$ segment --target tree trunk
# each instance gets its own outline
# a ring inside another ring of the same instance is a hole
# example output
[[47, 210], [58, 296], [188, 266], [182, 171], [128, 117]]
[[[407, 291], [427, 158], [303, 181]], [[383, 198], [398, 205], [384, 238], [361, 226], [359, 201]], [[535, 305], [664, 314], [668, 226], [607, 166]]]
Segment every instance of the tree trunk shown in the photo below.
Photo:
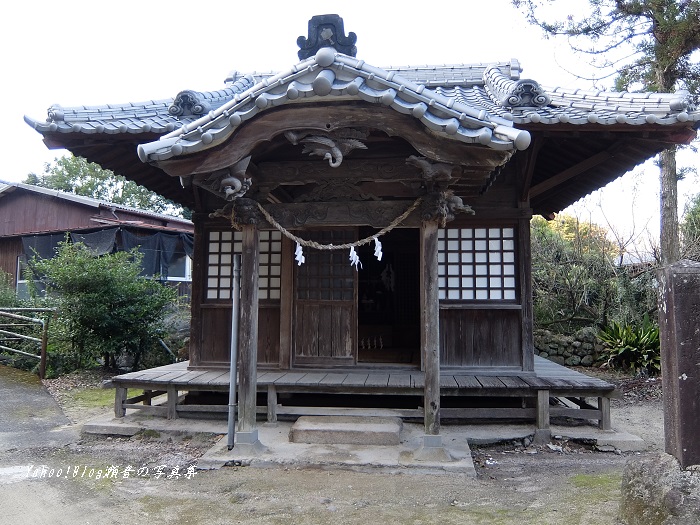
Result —
[[675, 148], [669, 148], [662, 151], [659, 158], [660, 172], [660, 248], [661, 266], [667, 266], [677, 261], [680, 255], [678, 225], [678, 215], [677, 178]]

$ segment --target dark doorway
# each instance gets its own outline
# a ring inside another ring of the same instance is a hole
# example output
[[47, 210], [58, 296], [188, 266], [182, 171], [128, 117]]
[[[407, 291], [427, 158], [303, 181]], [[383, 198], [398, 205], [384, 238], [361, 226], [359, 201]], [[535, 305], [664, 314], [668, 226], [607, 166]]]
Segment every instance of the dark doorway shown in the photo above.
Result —
[[[375, 363], [420, 366], [420, 327], [419, 230], [397, 228], [381, 237], [383, 257], [379, 262], [374, 255], [374, 242], [357, 249], [363, 266], [358, 272], [358, 334], [357, 341], [359, 362], [365, 364]], [[371, 228], [360, 228], [359, 238], [369, 237], [376, 231]]]

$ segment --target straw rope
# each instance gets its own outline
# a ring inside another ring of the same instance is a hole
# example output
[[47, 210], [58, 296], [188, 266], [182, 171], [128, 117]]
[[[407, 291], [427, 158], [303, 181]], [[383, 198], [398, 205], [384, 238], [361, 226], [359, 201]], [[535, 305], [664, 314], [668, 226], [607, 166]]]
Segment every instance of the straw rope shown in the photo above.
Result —
[[398, 226], [419, 206], [422, 201], [422, 197], [418, 197], [415, 201], [409, 208], [396, 218], [387, 226], [379, 231], [379, 232], [368, 237], [354, 242], [337, 245], [331, 244], [322, 244], [312, 241], [303, 239], [291, 233], [276, 221], [259, 202], [257, 204], [261, 212], [267, 221], [275, 228], [288, 238], [302, 246], [313, 248], [320, 250], [336, 250], [347, 249], [361, 246], [370, 242], [374, 239], [387, 233]]

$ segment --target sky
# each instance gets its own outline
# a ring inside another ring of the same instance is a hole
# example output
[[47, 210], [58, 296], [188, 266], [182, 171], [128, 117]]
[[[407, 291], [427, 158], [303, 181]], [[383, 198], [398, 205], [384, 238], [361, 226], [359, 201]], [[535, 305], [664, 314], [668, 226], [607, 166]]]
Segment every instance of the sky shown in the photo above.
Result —
[[[19, 182], [30, 173], [42, 173], [45, 164], [66, 153], [62, 150], [47, 150], [39, 134], [23, 121], [23, 115], [42, 120], [52, 103], [64, 106], [94, 105], [169, 98], [186, 89], [204, 91], [220, 89], [229, 72], [278, 71], [297, 63], [297, 36], [307, 35], [308, 20], [315, 14], [336, 13], [343, 18], [346, 32], [357, 33], [357, 56], [375, 66], [475, 63], [518, 59], [523, 67], [522, 77], [534, 79], [544, 86], [561, 86], [591, 89], [593, 84], [570, 73], [591, 74], [586, 59], [570, 52], [565, 41], [544, 39], [539, 29], [529, 25], [509, 0], [444, 0], [416, 9], [405, 3], [366, 1], [344, 2], [309, 0], [294, 3], [271, 0], [265, 2], [153, 0], [106, 2], [91, 0], [16, 0], [5, 6], [0, 26], [1, 98], [6, 101], [0, 135], [3, 162], [0, 171], [0, 180]], [[564, 212], [604, 225], [611, 224], [624, 236], [658, 237], [658, 169], [649, 162]], [[690, 176], [678, 186], [681, 211], [687, 196], [697, 194], [697, 176]], [[684, 154], [681, 162], [697, 164], [698, 155]], [[572, 0], [560, 3], [570, 9]]]

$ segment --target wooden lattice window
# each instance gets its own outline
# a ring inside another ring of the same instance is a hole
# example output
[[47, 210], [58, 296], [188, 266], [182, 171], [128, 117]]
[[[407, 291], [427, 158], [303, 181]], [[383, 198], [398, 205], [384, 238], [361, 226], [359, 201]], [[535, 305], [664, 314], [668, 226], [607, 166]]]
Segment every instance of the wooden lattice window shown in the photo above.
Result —
[[[355, 270], [348, 262], [348, 252], [344, 250], [333, 250], [333, 251], [309, 249], [304, 251], [306, 262], [302, 265], [297, 267], [297, 298], [301, 300], [341, 300], [348, 301], [354, 299], [354, 284]], [[357, 240], [354, 231], [345, 230], [337, 231], [309, 232], [309, 239], [324, 244], [343, 244]]]
[[[207, 259], [206, 296], [207, 300], [231, 300], [233, 264], [233, 255], [242, 253], [242, 236], [240, 232], [224, 231], [211, 231], [209, 234]], [[280, 280], [281, 268], [281, 233], [276, 231], [261, 231], [259, 246], [259, 299], [280, 299], [281, 284]]]
[[516, 274], [517, 274], [515, 229], [511, 227], [493, 227], [489, 228], [449, 228], [438, 230], [438, 274], [439, 298], [449, 300], [500, 300], [513, 301], [517, 299]]

